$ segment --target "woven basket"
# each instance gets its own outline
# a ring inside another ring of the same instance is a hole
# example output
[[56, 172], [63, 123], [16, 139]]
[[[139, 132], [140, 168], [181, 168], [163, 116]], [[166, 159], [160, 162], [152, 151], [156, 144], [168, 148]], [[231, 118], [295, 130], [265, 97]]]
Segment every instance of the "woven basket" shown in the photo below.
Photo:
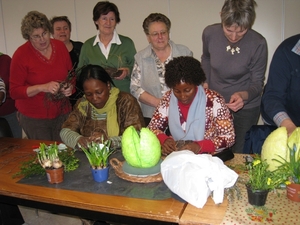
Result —
[[116, 175], [122, 179], [132, 182], [141, 183], [146, 183], [161, 182], [162, 180], [162, 178], [161, 173], [155, 175], [151, 175], [143, 177], [136, 176], [132, 176], [128, 174], [123, 171], [123, 165], [124, 161], [122, 162], [120, 161], [116, 158], [112, 158], [110, 161], [110, 163], [114, 170]]

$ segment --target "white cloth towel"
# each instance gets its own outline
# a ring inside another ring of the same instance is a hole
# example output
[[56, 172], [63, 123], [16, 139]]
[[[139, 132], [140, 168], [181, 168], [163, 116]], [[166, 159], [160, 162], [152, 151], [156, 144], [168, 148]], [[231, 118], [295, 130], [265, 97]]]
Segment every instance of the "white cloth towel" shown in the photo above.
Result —
[[173, 152], [164, 159], [161, 165], [161, 173], [164, 181], [170, 190], [189, 203], [198, 208], [202, 208], [205, 204], [209, 195], [212, 193], [213, 199], [216, 204], [222, 203], [224, 196], [224, 189], [233, 186], [238, 178], [238, 174], [226, 166], [222, 160], [209, 154], [196, 155], [192, 152], [188, 150], [181, 150], [183, 151]]

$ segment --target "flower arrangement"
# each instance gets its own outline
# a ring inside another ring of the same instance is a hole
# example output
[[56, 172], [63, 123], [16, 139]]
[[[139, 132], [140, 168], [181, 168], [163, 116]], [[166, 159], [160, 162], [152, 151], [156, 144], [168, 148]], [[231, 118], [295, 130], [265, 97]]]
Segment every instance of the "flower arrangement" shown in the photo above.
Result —
[[111, 142], [112, 141], [108, 140], [104, 141], [103, 135], [101, 143], [98, 143], [92, 142], [88, 144], [87, 148], [84, 147], [80, 145], [79, 146], [83, 151], [88, 159], [89, 162], [91, 167], [94, 169], [102, 169], [107, 167], [108, 165], [108, 159], [110, 155], [114, 152], [114, 150], [110, 148]]
[[276, 159], [272, 159], [275, 161], [279, 163], [280, 165], [275, 172], [275, 173], [280, 174], [286, 178], [285, 183], [287, 185], [292, 183], [299, 184], [300, 184], [300, 150], [298, 149], [296, 144], [293, 144], [293, 148], [288, 145], [289, 158], [288, 156], [287, 159], [282, 158], [284, 157], [279, 156], [280, 160]]
[[276, 188], [281, 184], [284, 182], [285, 177], [282, 177], [282, 175], [277, 173], [272, 172], [268, 169], [269, 165], [266, 160], [261, 160], [261, 158], [257, 155], [256, 154], [252, 162], [250, 162], [247, 166], [249, 178], [248, 182], [246, 184], [250, 189], [255, 190], [272, 190]]
[[[45, 168], [50, 168], [59, 167], [61, 162], [64, 167], [64, 171], [67, 172], [72, 171], [77, 169], [79, 165], [79, 159], [75, 155], [75, 150], [68, 148], [62, 144], [58, 145], [55, 143], [49, 146], [43, 143], [40, 143], [40, 148], [34, 151], [38, 152], [33, 156], [32, 156], [27, 160], [22, 162], [20, 167], [20, 171], [13, 175], [14, 178], [21, 176], [28, 177], [36, 175], [42, 175], [46, 174]], [[53, 163], [50, 159], [55, 159], [55, 162], [58, 158], [60, 162]], [[49, 163], [48, 159], [51, 161]], [[53, 150], [56, 149], [58, 150]]]
[[41, 166], [45, 169], [57, 169], [63, 166], [63, 164], [58, 155], [58, 146], [56, 142], [54, 144], [50, 144], [48, 147], [45, 143], [40, 143], [40, 146], [38, 151], [37, 152], [38, 160]]

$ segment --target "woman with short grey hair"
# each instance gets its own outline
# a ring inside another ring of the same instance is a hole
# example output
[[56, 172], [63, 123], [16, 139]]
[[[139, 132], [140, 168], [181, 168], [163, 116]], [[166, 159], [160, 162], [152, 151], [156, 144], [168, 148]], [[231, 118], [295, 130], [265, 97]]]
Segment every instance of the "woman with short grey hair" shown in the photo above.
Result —
[[227, 104], [233, 115], [236, 137], [235, 144], [233, 147], [233, 151], [240, 154], [243, 150], [245, 134], [253, 125], [257, 124], [260, 112], [260, 104], [262, 91], [264, 83], [267, 60], [267, 44], [265, 38], [260, 34], [252, 29], [253, 24], [256, 16], [255, 9], [257, 3], [253, 0], [225, 0], [220, 15], [221, 19], [221, 23], [210, 25], [205, 28], [203, 32], [202, 39], [203, 43], [202, 66], [207, 78], [206, 82], [204, 86], [216, 91], [223, 95]]

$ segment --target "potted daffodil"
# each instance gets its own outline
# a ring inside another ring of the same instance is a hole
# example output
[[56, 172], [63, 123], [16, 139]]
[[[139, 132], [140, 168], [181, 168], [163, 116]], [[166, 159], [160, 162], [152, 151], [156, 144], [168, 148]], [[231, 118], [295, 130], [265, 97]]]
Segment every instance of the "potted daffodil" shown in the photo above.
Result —
[[50, 144], [49, 146], [44, 143], [40, 143], [40, 146], [37, 152], [37, 157], [40, 164], [46, 171], [48, 181], [51, 183], [60, 183], [63, 181], [64, 175], [64, 171], [63, 164], [58, 155], [58, 151], [59, 151], [57, 143], [55, 142], [54, 144]]
[[265, 204], [267, 197], [269, 191], [274, 189], [278, 187], [284, 180], [283, 178], [276, 173], [272, 172], [268, 169], [269, 165], [266, 160], [263, 160], [257, 155], [256, 154], [252, 162], [250, 162], [247, 166], [249, 178], [248, 182], [246, 184], [247, 192], [248, 196], [248, 200], [251, 205], [262, 206]]
[[80, 145], [79, 146], [85, 154], [90, 164], [94, 180], [98, 182], [100, 182], [104, 181], [108, 179], [109, 169], [109, 165], [108, 161], [109, 157], [114, 151], [114, 150], [110, 148], [111, 142], [112, 141], [108, 140], [104, 141], [102, 136], [102, 140], [101, 143], [90, 142], [86, 148]]
[[293, 144], [293, 146], [288, 146], [288, 154], [289, 152], [287, 159], [284, 158], [280, 156], [280, 160], [276, 159], [273, 160], [277, 161], [280, 165], [275, 172], [283, 175], [287, 178], [286, 179], [285, 183], [287, 187], [287, 197], [292, 200], [298, 202], [300, 202], [300, 150], [298, 149], [296, 144]]

